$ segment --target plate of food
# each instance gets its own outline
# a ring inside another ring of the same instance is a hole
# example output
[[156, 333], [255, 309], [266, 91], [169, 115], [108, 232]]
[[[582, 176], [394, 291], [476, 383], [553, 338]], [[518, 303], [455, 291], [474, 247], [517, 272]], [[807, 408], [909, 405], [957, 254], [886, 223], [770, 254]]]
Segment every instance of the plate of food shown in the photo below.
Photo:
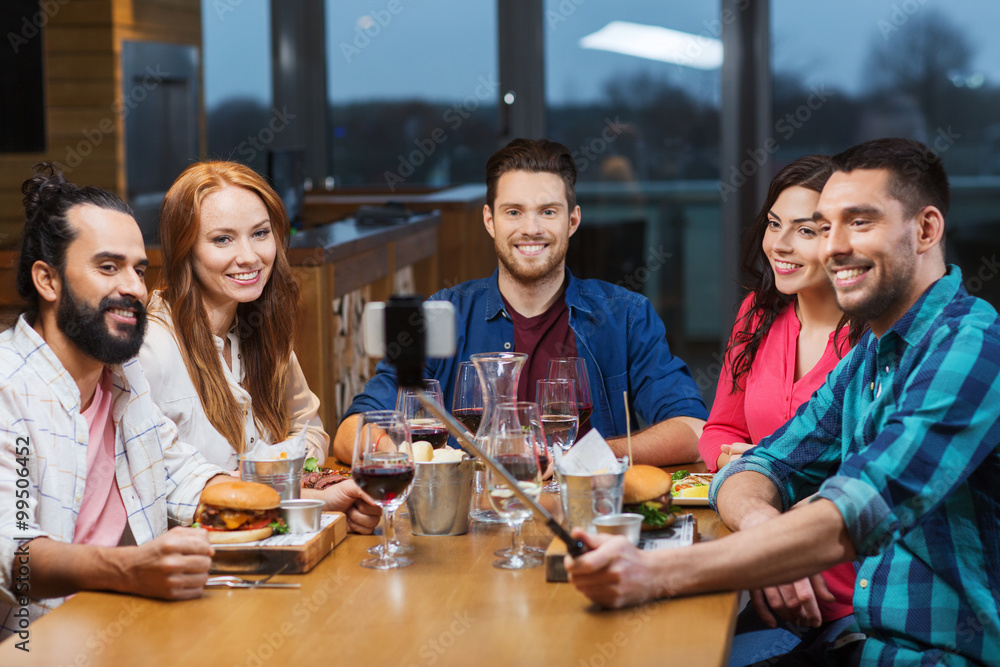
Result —
[[709, 487], [714, 476], [714, 473], [691, 473], [686, 470], [678, 470], [672, 474], [671, 495], [673, 499], [673, 504], [683, 506], [709, 506], [708, 494]]
[[302, 482], [302, 488], [322, 490], [327, 487], [350, 478], [350, 470], [336, 470], [319, 466], [316, 458], [310, 457], [305, 460]]

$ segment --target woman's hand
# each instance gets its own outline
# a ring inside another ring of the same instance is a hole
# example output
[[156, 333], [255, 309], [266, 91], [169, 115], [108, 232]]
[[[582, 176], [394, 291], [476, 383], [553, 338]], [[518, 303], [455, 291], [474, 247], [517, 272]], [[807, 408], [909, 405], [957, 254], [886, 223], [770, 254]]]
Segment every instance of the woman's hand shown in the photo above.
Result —
[[721, 446], [721, 453], [717, 460], [717, 468], [720, 469], [729, 462], [739, 458], [742, 454], [756, 445], [749, 443], [734, 443]]
[[365, 534], [371, 534], [381, 519], [381, 510], [367, 494], [363, 492], [353, 480], [346, 480], [320, 490], [312, 489], [302, 489], [302, 498], [318, 499], [324, 502], [323, 511], [336, 511], [344, 513], [347, 517], [349, 531]]

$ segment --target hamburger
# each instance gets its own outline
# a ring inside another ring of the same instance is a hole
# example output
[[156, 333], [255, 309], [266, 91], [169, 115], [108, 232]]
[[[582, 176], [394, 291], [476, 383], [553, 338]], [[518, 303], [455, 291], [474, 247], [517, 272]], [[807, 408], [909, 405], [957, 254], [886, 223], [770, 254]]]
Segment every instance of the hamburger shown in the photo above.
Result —
[[624, 501], [623, 511], [642, 515], [644, 519], [642, 525], [642, 530], [656, 530], [668, 527], [673, 524], [675, 517], [671, 510], [672, 497], [671, 490], [673, 481], [671, 474], [653, 466], [645, 465], [633, 465], [626, 472], [624, 478]]
[[266, 485], [252, 482], [232, 481], [209, 486], [204, 489], [194, 517], [194, 527], [199, 527], [208, 531], [210, 542], [214, 544], [228, 544], [254, 541], [267, 538], [274, 532], [287, 532], [287, 528], [278, 511], [281, 499], [277, 491]]

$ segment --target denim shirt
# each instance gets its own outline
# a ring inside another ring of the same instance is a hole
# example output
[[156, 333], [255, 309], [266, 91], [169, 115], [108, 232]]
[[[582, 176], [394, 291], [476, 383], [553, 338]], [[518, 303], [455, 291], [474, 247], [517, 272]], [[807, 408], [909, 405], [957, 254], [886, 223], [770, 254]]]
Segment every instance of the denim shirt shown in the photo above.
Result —
[[[575, 335], [578, 356], [585, 359], [591, 385], [593, 404], [592, 425], [605, 437], [625, 435], [626, 421], [623, 391], [627, 389], [632, 412], [630, 418], [635, 429], [680, 416], [707, 419], [707, 409], [685, 363], [671, 354], [665, 335], [665, 328], [646, 297], [604, 281], [576, 279], [567, 269], [568, 283], [565, 294], [570, 326]], [[502, 300], [496, 270], [491, 277], [466, 282], [435, 294], [430, 299], [452, 302], [456, 312], [456, 354], [452, 359], [428, 359], [425, 376], [440, 380], [446, 409], [451, 409], [458, 364], [476, 353], [514, 351], [514, 326]], [[397, 389], [395, 370], [383, 359], [377, 366], [375, 375], [354, 399], [345, 416], [371, 410], [392, 409], [395, 404]]]

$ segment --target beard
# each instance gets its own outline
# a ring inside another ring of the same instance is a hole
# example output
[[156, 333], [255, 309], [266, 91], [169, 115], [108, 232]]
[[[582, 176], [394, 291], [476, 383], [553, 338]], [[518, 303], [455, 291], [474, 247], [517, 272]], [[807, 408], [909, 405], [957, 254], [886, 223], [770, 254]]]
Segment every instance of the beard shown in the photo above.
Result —
[[837, 303], [841, 310], [848, 315], [870, 323], [875, 322], [894, 309], [906, 299], [912, 282], [915, 264], [912, 255], [907, 252], [900, 252], [897, 260], [890, 264], [884, 263], [879, 267], [884, 277], [876, 284], [870, 285], [864, 293], [856, 294], [850, 293], [842, 295], [838, 289], [834, 289]]
[[543, 263], [530, 263], [514, 254], [518, 251], [511, 246], [502, 244], [499, 240], [495, 240], [495, 248], [499, 261], [507, 272], [518, 282], [528, 284], [544, 280], [554, 276], [562, 277], [564, 270], [564, 262], [568, 244], [555, 242], [550, 243], [548, 256]]
[[[105, 364], [112, 365], [120, 364], [136, 356], [141, 348], [146, 328], [146, 309], [140, 301], [126, 298], [105, 297], [96, 308], [92, 308], [74, 295], [68, 284], [64, 281], [57, 313], [57, 325], [60, 331], [84, 353]], [[111, 308], [133, 309], [137, 320], [134, 325], [114, 324], [117, 334], [111, 331], [104, 314]]]

